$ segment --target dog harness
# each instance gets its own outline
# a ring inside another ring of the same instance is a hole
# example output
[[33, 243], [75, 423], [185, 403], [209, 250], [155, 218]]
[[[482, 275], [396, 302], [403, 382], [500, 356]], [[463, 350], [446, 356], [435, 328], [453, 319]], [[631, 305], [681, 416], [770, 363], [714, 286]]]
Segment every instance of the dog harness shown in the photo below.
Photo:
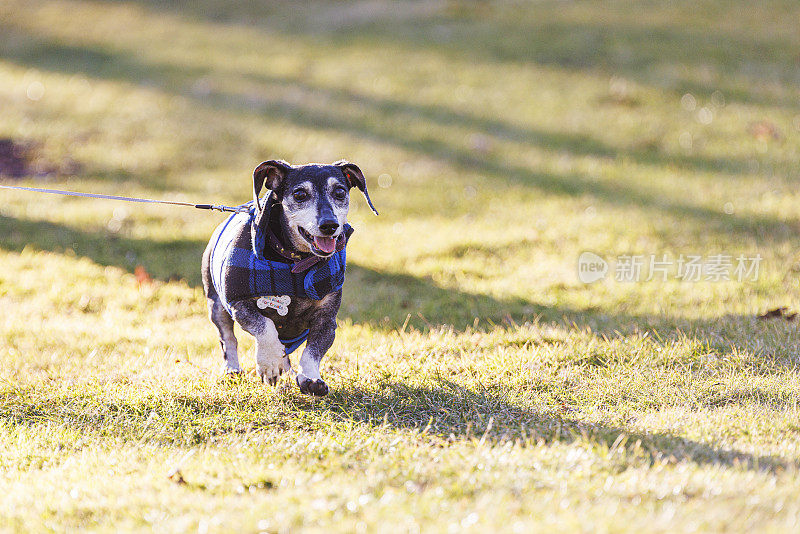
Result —
[[[246, 299], [255, 299], [262, 309], [266, 307], [276, 308], [281, 313], [280, 304], [297, 297], [318, 300], [341, 289], [344, 283], [346, 266], [345, 246], [354, 229], [346, 224], [337, 242], [336, 251], [326, 259], [315, 256], [305, 257], [284, 248], [268, 227], [271, 204], [269, 195], [263, 208], [258, 210], [252, 201], [242, 206], [251, 208], [246, 212], [233, 214], [215, 230], [210, 260], [212, 282], [226, 311], [232, 313], [231, 304]], [[287, 355], [294, 351], [306, 340], [309, 330], [307, 329], [299, 336], [292, 339], [280, 339]], [[275, 260], [276, 255], [290, 262]], [[274, 254], [267, 255], [268, 246]], [[282, 297], [277, 299], [263, 297]]]

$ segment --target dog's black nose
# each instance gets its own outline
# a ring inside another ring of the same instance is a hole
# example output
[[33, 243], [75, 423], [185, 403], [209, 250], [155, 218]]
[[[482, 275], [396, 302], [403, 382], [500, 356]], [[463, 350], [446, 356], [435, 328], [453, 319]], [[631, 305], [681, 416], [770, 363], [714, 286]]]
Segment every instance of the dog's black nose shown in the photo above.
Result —
[[334, 234], [339, 227], [338, 221], [334, 219], [326, 219], [318, 226], [323, 235], [330, 236]]

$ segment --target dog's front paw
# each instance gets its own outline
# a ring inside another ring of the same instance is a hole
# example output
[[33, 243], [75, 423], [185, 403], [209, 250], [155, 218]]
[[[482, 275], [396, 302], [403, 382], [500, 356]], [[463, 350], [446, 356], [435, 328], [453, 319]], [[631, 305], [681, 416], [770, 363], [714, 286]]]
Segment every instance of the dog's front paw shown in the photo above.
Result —
[[311, 379], [306, 377], [301, 374], [297, 374], [296, 380], [301, 392], [305, 394], [309, 394], [315, 396], [323, 396], [328, 395], [329, 389], [326, 383], [321, 379]]
[[233, 366], [227, 363], [222, 366], [223, 375], [221, 376], [224, 378], [236, 378], [241, 376], [242, 372], [241, 368]]
[[291, 370], [291, 366], [288, 357], [285, 357], [281, 359], [268, 360], [263, 362], [257, 362], [256, 367], [257, 376], [261, 379], [262, 382], [266, 382], [273, 386], [277, 384], [280, 375]]

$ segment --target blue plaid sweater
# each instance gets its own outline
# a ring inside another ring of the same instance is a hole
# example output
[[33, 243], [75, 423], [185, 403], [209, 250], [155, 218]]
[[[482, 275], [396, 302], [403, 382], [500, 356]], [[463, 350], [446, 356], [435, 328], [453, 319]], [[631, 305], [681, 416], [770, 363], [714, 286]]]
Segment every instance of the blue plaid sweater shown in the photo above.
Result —
[[[295, 273], [291, 271], [293, 264], [270, 259], [265, 255], [270, 209], [258, 210], [249, 202], [251, 210], [246, 213], [235, 213], [216, 229], [212, 238], [213, 246], [210, 259], [212, 283], [227, 311], [231, 313], [231, 304], [240, 300], [253, 299], [263, 296], [288, 296], [318, 300], [341, 289], [344, 283], [346, 266], [346, 253], [344, 248], [314, 265], [304, 272]], [[297, 349], [305, 340], [308, 334], [307, 330], [295, 339], [281, 339], [288, 354]], [[349, 235], [354, 230], [346, 224], [344, 231]]]

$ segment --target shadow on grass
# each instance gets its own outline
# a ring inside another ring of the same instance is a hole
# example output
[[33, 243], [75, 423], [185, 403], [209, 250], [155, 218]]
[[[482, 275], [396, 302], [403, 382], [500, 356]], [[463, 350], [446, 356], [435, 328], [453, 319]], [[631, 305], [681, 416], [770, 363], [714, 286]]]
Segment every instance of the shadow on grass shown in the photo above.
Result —
[[189, 239], [174, 239], [162, 240], [130, 238], [99, 228], [92, 230], [81, 230], [57, 223], [16, 218], [0, 215], [0, 249], [19, 253], [26, 249], [58, 252], [73, 251], [77, 256], [87, 257], [99, 265], [118, 267], [133, 273], [136, 265], [143, 265], [154, 278], [164, 281], [179, 279], [185, 279], [192, 287], [200, 284], [200, 259], [206, 243]]
[[[632, 462], [689, 462], [700, 465], [719, 465], [758, 471], [775, 471], [800, 467], [800, 463], [769, 455], [758, 455], [694, 440], [668, 432], [646, 432], [621, 426], [582, 422], [572, 416], [547, 408], [537, 411], [507, 401], [486, 389], [475, 391], [440, 378], [435, 385], [417, 386], [391, 381], [381, 384], [377, 391], [358, 387], [334, 388], [327, 398], [315, 400], [295, 392], [281, 399], [261, 393], [259, 384], [243, 397], [241, 389], [229, 399], [224, 392], [214, 395], [192, 396], [168, 394], [145, 399], [136, 403], [113, 401], [77, 394], [56, 399], [28, 400], [37, 397], [19, 389], [0, 390], [0, 420], [13, 427], [49, 426], [74, 428], [84, 435], [117, 436], [125, 439], [190, 447], [212, 443], [225, 436], [248, 434], [264, 429], [287, 428], [303, 432], [322, 430], [343, 422], [365, 425], [375, 431], [410, 431], [435, 438], [438, 443], [472, 441], [494, 446], [511, 441], [523, 445], [566, 443], [586, 443], [601, 457], [614, 462], [614, 455], [624, 451], [620, 462], [622, 470]], [[531, 400], [535, 403], [537, 391], [530, 391]], [[787, 405], [794, 401], [783, 399]]]
[[[474, 391], [440, 377], [436, 386], [413, 386], [400, 382], [384, 382], [377, 392], [356, 387], [340, 390], [333, 389], [324, 403], [310, 404], [304, 409], [323, 415], [329, 411], [338, 419], [349, 420], [375, 427], [387, 426], [399, 430], [416, 430], [445, 439], [460, 439], [469, 438], [496, 443], [506, 440], [518, 440], [547, 443], [587, 442], [607, 451], [616, 447], [642, 456], [651, 463], [659, 461], [678, 462], [687, 461], [699, 464], [720, 464], [758, 470], [770, 470], [800, 467], [800, 462], [790, 462], [774, 456], [760, 456], [735, 450], [726, 449], [664, 432], [647, 433], [618, 426], [581, 422], [567, 415], [552, 414], [553, 410], [536, 411], [510, 403], [485, 388], [479, 391]], [[774, 399], [772, 405], [791, 406], [795, 402], [787, 397], [778, 402]], [[536, 391], [531, 391], [531, 397], [536, 398]], [[720, 403], [709, 403], [709, 408]]]
[[[637, 163], [711, 172], [724, 172], [728, 174], [745, 174], [749, 172], [751, 160], [736, 157], [716, 158], [683, 153], [664, 153], [653, 147], [616, 147], [585, 134], [548, 131], [506, 122], [493, 117], [477, 115], [441, 105], [408, 102], [387, 97], [378, 97], [339, 87], [328, 87], [298, 76], [279, 77], [229, 69], [215, 70], [205, 67], [164, 63], [145, 62], [130, 54], [95, 46], [76, 46], [51, 39], [25, 34], [31, 45], [1, 51], [2, 57], [20, 64], [46, 70], [68, 74], [80, 73], [99, 79], [106, 79], [157, 87], [162, 90], [218, 107], [235, 107], [251, 109], [258, 104], [251, 98], [246, 101], [235, 96], [212, 92], [200, 95], [193, 93], [190, 87], [196, 80], [211, 74], [224, 74], [268, 86], [313, 94], [333, 108], [353, 105], [369, 108], [371, 116], [378, 116], [398, 121], [424, 120], [436, 125], [471, 129], [498, 139], [545, 147], [574, 154], [629, 159]], [[296, 93], [286, 102], [278, 102], [286, 111], [267, 110], [270, 114], [283, 115], [292, 118], [292, 109], [297, 113]], [[0, 24], [1, 31], [17, 31], [12, 28]], [[321, 126], [335, 128], [335, 124]], [[361, 125], [360, 131], [364, 131], [365, 125]]]
[[[319, 2], [316, 8], [294, 14], [275, 6], [226, 1], [179, 2], [167, 4], [154, 0], [135, 0], [148, 9], [205, 22], [231, 24], [260, 28], [295, 39], [318, 40], [333, 46], [355, 45], [377, 50], [388, 45], [398, 45], [410, 50], [436, 51], [440, 55], [456, 57], [466, 62], [511, 63], [538, 65], [575, 72], [624, 76], [643, 84], [658, 86], [671, 91], [678, 97], [689, 91], [704, 100], [721, 90], [728, 102], [793, 109], [800, 107], [795, 96], [775, 87], [794, 89], [798, 72], [795, 43], [784, 34], [732, 30], [730, 26], [749, 27], [751, 18], [762, 17], [773, 22], [776, 9], [782, 9], [790, 21], [792, 3], [755, 5], [746, 1], [706, 3], [701, 7], [687, 1], [683, 9], [666, 9], [660, 4], [632, 7], [625, 3], [610, 7], [607, 2], [582, 2], [567, 6], [560, 2], [542, 2], [520, 9], [515, 6], [498, 10], [488, 2], [428, 2], [429, 9], [418, 9], [423, 2], [408, 2], [385, 11], [376, 3], [334, 5]], [[400, 18], [396, 17], [406, 9], [408, 13]]]
[[[348, 278], [344, 291], [344, 302], [338, 317], [389, 329], [398, 328], [410, 314], [409, 325], [422, 330], [443, 325], [451, 325], [460, 330], [474, 323], [476, 318], [498, 324], [511, 319], [520, 322], [537, 315], [553, 320], [562, 320], [567, 311], [543, 307], [519, 298], [502, 299], [440, 287], [431, 280], [400, 273], [383, 272], [358, 265], [351, 260], [348, 264]], [[152, 240], [127, 237], [112, 233], [102, 228], [94, 230], [81, 230], [57, 223], [14, 218], [0, 215], [0, 249], [13, 252], [32, 251], [74, 252], [78, 256], [89, 258], [98, 265], [116, 267], [132, 273], [137, 265], [142, 265], [154, 279], [164, 282], [181, 279], [194, 288], [201, 286], [200, 263], [207, 241], [187, 239]]]
[[[597, 335], [613, 336], [652, 331], [659, 332], [662, 337], [670, 337], [678, 328], [688, 332], [714, 329], [721, 323], [738, 325], [753, 318], [733, 315], [701, 321], [684, 319], [678, 316], [653, 316], [637, 315], [591, 307], [582, 309], [545, 305], [519, 297], [499, 297], [444, 287], [427, 277], [416, 277], [405, 273], [381, 271], [359, 265], [350, 259], [343, 301], [338, 317], [358, 323], [367, 323], [384, 330], [393, 330], [405, 323], [422, 331], [447, 325], [459, 332], [478, 323], [485, 328], [487, 324], [508, 326], [536, 319], [546, 322], [565, 324], [579, 328], [589, 327]], [[85, 230], [47, 221], [23, 219], [0, 215], [0, 249], [12, 252], [39, 251], [65, 252], [90, 259], [98, 265], [116, 267], [133, 274], [137, 265], [142, 265], [154, 279], [163, 282], [181, 280], [193, 287], [201, 287], [200, 264], [207, 240], [131, 238], [100, 228]], [[459, 247], [445, 254], [455, 257], [466, 253], [467, 249]], [[719, 344], [723, 353], [730, 349], [717, 335], [711, 344]], [[474, 253], [495, 255], [499, 251], [491, 247], [487, 251], [479, 247]]]
[[[679, 221], [687, 220], [702, 226], [704, 233], [732, 234], [759, 240], [780, 243], [792, 240], [799, 230], [792, 223], [764, 215], [742, 216], [679, 199], [642, 183], [635, 186], [619, 181], [602, 181], [583, 174], [543, 172], [474, 151], [438, 137], [398, 128], [397, 124], [416, 118], [432, 125], [473, 129], [490, 136], [582, 155], [629, 158], [636, 162], [661, 166], [675, 165], [701, 171], [744, 172], [749, 162], [735, 159], [715, 159], [675, 154], [663, 154], [657, 150], [613, 147], [585, 135], [536, 130], [440, 107], [373, 97], [347, 90], [313, 85], [298, 78], [283, 78], [241, 73], [244, 78], [258, 83], [294, 89], [322, 97], [299, 103], [292, 92], [261, 98], [213, 90], [203, 95], [195, 95], [189, 87], [197, 78], [210, 73], [209, 69], [164, 63], [147, 63], [131, 55], [107, 49], [77, 46], [34, 36], [32, 45], [4, 51], [3, 57], [24, 65], [72, 74], [78, 72], [98, 78], [152, 84], [154, 79], [162, 90], [183, 96], [211, 109], [226, 109], [245, 115], [257, 114], [268, 117], [281, 117], [301, 127], [339, 131], [381, 143], [388, 143], [423, 156], [434, 158], [467, 172], [478, 173], [499, 184], [512, 182], [550, 194], [574, 197], [590, 196], [610, 205], [661, 213]], [[367, 108], [370, 113], [352, 113], [353, 105]], [[333, 102], [321, 107], [313, 102]]]
[[[345, 302], [338, 317], [394, 328], [402, 324], [409, 313], [413, 315], [409, 324], [424, 329], [430, 326], [449, 324], [461, 328], [471, 325], [477, 317], [499, 323], [510, 317], [520, 320], [546, 310], [521, 299], [505, 300], [438, 287], [432, 281], [398, 273], [381, 272], [354, 264], [351, 259], [348, 265], [348, 279], [345, 289]], [[202, 254], [208, 241], [203, 240], [179, 239], [160, 240], [125, 237], [100, 228], [93, 230], [81, 230], [57, 223], [14, 218], [0, 215], [0, 249], [19, 253], [25, 249], [59, 252], [69, 250], [100, 265], [117, 267], [132, 273], [137, 265], [142, 265], [155, 280], [166, 281], [181, 279], [193, 287], [201, 286], [200, 267]]]
[[[581, 173], [564, 173], [542, 172], [520, 164], [510, 163], [490, 155], [483, 155], [432, 136], [419, 136], [392, 123], [383, 125], [375, 123], [368, 114], [360, 117], [334, 107], [318, 108], [305, 104], [299, 104], [290, 98], [263, 101], [255, 105], [239, 96], [212, 92], [206, 99], [221, 107], [225, 106], [242, 111], [249, 109], [265, 115], [282, 117], [297, 125], [309, 128], [321, 128], [345, 132], [381, 143], [389, 143], [414, 153], [441, 161], [467, 173], [480, 173], [487, 184], [493, 182], [498, 185], [514, 183], [552, 195], [570, 197], [591, 196], [608, 205], [641, 210], [665, 215], [680, 223], [687, 220], [696, 225], [701, 225], [705, 234], [717, 233], [776, 243], [793, 241], [800, 230], [795, 223], [766, 215], [742, 216], [688, 201], [642, 183], [635, 187], [620, 181], [602, 181]], [[661, 164], [670, 161], [671, 156], [659, 157]], [[618, 155], [626, 157], [625, 150], [617, 150]], [[576, 138], [567, 144], [580, 143]]]

